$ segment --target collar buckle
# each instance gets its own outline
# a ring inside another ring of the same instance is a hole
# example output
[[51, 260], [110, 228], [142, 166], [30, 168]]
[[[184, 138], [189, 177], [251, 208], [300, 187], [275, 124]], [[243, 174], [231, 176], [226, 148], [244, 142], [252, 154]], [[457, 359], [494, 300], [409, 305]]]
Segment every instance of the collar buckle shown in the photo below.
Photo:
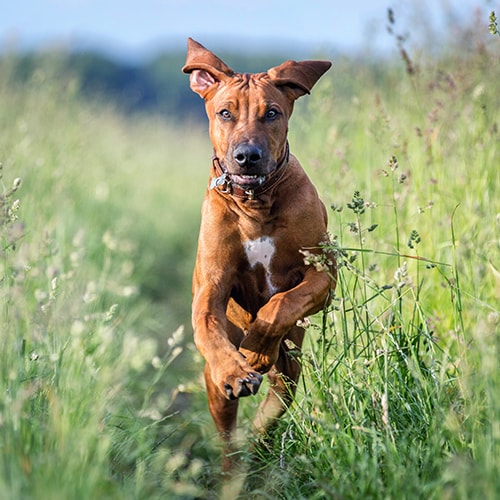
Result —
[[231, 185], [231, 181], [227, 172], [223, 172], [220, 176], [212, 179], [209, 186], [210, 190], [217, 188], [218, 188], [220, 192], [226, 193], [230, 192]]

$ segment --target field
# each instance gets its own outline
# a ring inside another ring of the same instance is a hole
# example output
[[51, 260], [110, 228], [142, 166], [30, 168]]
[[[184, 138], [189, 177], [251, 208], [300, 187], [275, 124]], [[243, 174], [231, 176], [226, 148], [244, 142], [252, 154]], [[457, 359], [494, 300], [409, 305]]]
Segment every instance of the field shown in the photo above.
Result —
[[[290, 127], [290, 143], [329, 207], [330, 231], [339, 262], [339, 281], [332, 307], [312, 319], [303, 356], [304, 372], [296, 402], [281, 423], [269, 453], [254, 465], [241, 498], [358, 498], [492, 499], [500, 496], [500, 307], [500, 161], [499, 36], [471, 32], [438, 57], [400, 47], [400, 55], [379, 64], [340, 59], [312, 93], [298, 105]], [[12, 83], [9, 57], [0, 62], [0, 335], [0, 499], [177, 498], [216, 498], [219, 452], [218, 439], [208, 413], [201, 372], [202, 361], [193, 344], [190, 323], [190, 276], [194, 260], [200, 207], [207, 179], [211, 150], [204, 125], [151, 116], [125, 115], [108, 104], [81, 99], [78, 81], [58, 78], [57, 68], [46, 67], [21, 84]], [[249, 435], [248, 423], [260, 397], [242, 401], [241, 433]]]

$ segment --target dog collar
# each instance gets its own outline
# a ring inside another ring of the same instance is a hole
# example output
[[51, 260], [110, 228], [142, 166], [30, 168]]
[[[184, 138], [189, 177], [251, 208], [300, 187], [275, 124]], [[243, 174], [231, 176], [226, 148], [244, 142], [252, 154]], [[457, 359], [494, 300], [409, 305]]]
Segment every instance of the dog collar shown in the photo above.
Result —
[[282, 178], [285, 172], [289, 159], [289, 145], [287, 141], [284, 155], [273, 172], [267, 176], [262, 184], [251, 189], [240, 186], [232, 181], [227, 171], [221, 163], [218, 157], [214, 155], [212, 160], [214, 173], [215, 174], [210, 183], [209, 189], [215, 189], [224, 194], [229, 194], [241, 198], [252, 200], [256, 197], [261, 195], [276, 186]]

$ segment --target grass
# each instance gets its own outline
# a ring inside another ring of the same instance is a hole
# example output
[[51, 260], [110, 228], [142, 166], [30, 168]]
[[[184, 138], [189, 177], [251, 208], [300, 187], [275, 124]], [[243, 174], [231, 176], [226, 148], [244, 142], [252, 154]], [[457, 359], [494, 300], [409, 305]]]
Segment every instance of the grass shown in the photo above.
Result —
[[[312, 320], [303, 357], [304, 374], [295, 405], [281, 422], [270, 452], [250, 477], [246, 498], [496, 498], [499, 493], [500, 422], [499, 323], [500, 172], [497, 37], [485, 42], [471, 35], [447, 55], [429, 60], [404, 47], [406, 56], [374, 68], [341, 60], [308, 100], [301, 102], [292, 121], [290, 143], [330, 207], [330, 231], [339, 262], [339, 280], [332, 308]], [[190, 276], [193, 263], [199, 211], [210, 158], [210, 146], [203, 128], [166, 122], [151, 117], [126, 118], [108, 107], [80, 101], [77, 82], [60, 82], [47, 67], [22, 87], [1, 81], [0, 194], [0, 328], [3, 342], [0, 358], [0, 498], [204, 498], [214, 496], [219, 449], [208, 413], [200, 373], [201, 361], [192, 343], [189, 324]], [[258, 402], [258, 397], [242, 403], [242, 430]], [[8, 60], [4, 60], [2, 74], [8, 74]]]

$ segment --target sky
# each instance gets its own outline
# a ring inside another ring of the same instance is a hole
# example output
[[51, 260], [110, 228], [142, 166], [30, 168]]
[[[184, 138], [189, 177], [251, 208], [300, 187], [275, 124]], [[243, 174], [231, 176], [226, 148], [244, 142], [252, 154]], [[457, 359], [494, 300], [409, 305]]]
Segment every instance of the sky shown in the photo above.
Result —
[[60, 46], [85, 50], [98, 49], [121, 58], [132, 59], [152, 55], [162, 49], [184, 47], [187, 36], [191, 36], [205, 45], [214, 45], [238, 49], [305, 48], [309, 51], [332, 50], [343, 52], [359, 52], [366, 49], [382, 52], [395, 43], [386, 32], [388, 6], [394, 10], [397, 25], [402, 32], [410, 32], [413, 37], [424, 37], [439, 32], [450, 18], [466, 19], [471, 17], [475, 7], [480, 7], [486, 20], [489, 10], [500, 10], [500, 0], [241, 0], [5, 0], [0, 11], [0, 50], [27, 50]]

